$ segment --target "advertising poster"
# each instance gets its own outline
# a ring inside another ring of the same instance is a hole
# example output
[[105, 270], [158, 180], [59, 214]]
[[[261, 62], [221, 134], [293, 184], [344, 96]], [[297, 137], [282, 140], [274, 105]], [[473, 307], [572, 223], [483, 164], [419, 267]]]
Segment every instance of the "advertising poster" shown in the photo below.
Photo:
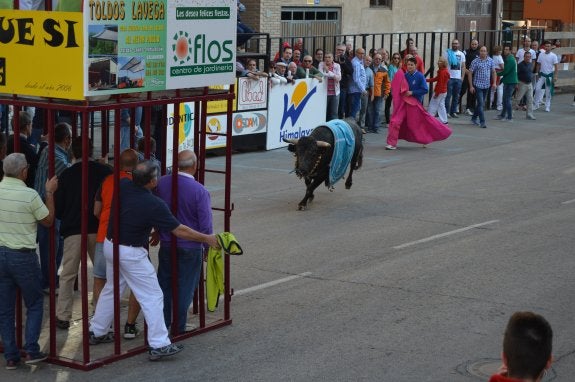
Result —
[[74, 12], [18, 11], [0, 9], [0, 93], [17, 94], [21, 95], [73, 99], [83, 99], [84, 91], [82, 69], [84, 36], [82, 26], [82, 13]]
[[296, 81], [295, 85], [285, 85], [275, 86], [271, 88], [269, 96], [268, 123], [266, 146], [267, 150], [288, 146], [283, 142], [283, 138], [294, 139], [309, 135], [314, 128], [325, 122], [327, 101], [327, 80], [321, 83], [315, 79], [302, 79]]
[[[187, 149], [194, 150], [194, 127], [197, 114], [193, 102], [180, 104], [179, 115], [178, 140], [179, 144], [178, 148], [178, 152]], [[234, 115], [234, 121], [235, 127], [233, 131], [236, 135], [265, 132], [267, 119], [264, 112], [260, 113], [248, 113]], [[226, 137], [222, 136], [209, 134], [209, 132], [221, 133], [225, 134], [227, 130], [227, 115], [221, 115], [207, 116], [206, 121], [206, 128], [208, 132], [206, 139], [206, 149], [225, 147], [226, 143]], [[174, 112], [174, 104], [167, 104], [166, 139], [166, 165], [169, 169], [172, 165], [173, 145], [173, 136], [176, 123]]]
[[[178, 148], [178, 152], [187, 149], [194, 150], [194, 127], [196, 114], [194, 108], [194, 102], [182, 103], [179, 106], [179, 122], [178, 140], [179, 144]], [[174, 114], [174, 104], [167, 104], [166, 143], [166, 168], [172, 168], [173, 144], [174, 125], [177, 125]]]
[[197, 87], [231, 83], [235, 81], [236, 2], [232, 0], [213, 0], [195, 1], [187, 0], [171, 1], [163, 0], [149, 1], [126, 0], [102, 2], [96, 1], [85, 2], [84, 15], [88, 46], [85, 72], [88, 96]]
[[244, 110], [264, 109], [267, 107], [268, 85], [268, 78], [259, 77], [255, 79], [247, 77], [238, 77], [237, 100], [237, 111]]
[[267, 110], [262, 110], [260, 111], [249, 111], [237, 112], [233, 114], [233, 119], [232, 136], [266, 133], [268, 127], [267, 124]]

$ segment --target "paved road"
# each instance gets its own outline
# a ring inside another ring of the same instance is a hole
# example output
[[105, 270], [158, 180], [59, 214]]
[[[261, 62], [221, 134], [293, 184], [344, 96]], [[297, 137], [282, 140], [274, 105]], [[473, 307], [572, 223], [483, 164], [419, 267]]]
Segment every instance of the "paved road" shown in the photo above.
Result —
[[[184, 341], [186, 351], [160, 363], [150, 363], [144, 354], [86, 373], [52, 365], [10, 372], [0, 369], [0, 381], [132, 381], [143, 380], [182, 381], [483, 381], [499, 362], [503, 330], [512, 311], [531, 310], [543, 314], [553, 325], [555, 365], [545, 380], [571, 381], [575, 372], [575, 329], [572, 324], [575, 263], [573, 229], [575, 221], [575, 111], [570, 94], [555, 97], [552, 113], [536, 112], [537, 122], [517, 118], [513, 124], [491, 120], [496, 112], [488, 112], [488, 129], [479, 129], [463, 119], [452, 120], [453, 135], [447, 140], [425, 148], [400, 141], [398, 151], [385, 151], [385, 134], [366, 136], [364, 167], [356, 173], [351, 191], [338, 184], [333, 194], [321, 187], [307, 212], [297, 211], [297, 203], [303, 196], [303, 183], [290, 173], [294, 159], [286, 149], [234, 155], [232, 226], [246, 253], [232, 260], [233, 287], [237, 294], [232, 301], [233, 325]], [[216, 178], [207, 180], [215, 204], [221, 203], [221, 189]], [[209, 158], [209, 167], [222, 168], [223, 158]]]

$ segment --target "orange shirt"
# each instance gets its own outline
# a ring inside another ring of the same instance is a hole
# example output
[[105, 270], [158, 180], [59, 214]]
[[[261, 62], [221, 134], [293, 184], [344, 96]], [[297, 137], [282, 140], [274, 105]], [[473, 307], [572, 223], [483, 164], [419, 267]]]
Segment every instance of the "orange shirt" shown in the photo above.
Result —
[[[103, 243], [106, 237], [111, 209], [112, 199], [113, 201], [114, 183], [114, 175], [112, 174], [107, 177], [102, 184], [100, 190], [99, 194], [96, 195], [96, 200], [101, 201], [102, 205], [97, 235], [97, 242]], [[132, 173], [124, 171], [120, 171], [120, 179], [127, 178], [132, 179]]]

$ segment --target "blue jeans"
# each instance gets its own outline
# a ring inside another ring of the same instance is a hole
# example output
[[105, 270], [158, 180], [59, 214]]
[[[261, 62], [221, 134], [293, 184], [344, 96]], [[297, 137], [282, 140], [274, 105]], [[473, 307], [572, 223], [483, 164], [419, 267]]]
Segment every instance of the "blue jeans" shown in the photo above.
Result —
[[503, 84], [503, 108], [501, 114], [502, 117], [508, 119], [512, 119], [512, 97], [515, 87], [518, 84]]
[[348, 97], [350, 98], [351, 102], [351, 107], [350, 114], [349, 116], [357, 120], [359, 112], [361, 108], [361, 99], [362, 93], [348, 93]]
[[326, 122], [338, 118], [339, 96], [337, 95], [328, 95], [327, 98], [326, 118]]
[[342, 88], [340, 90], [339, 98], [338, 117], [339, 119], [343, 119], [345, 117], [349, 117], [349, 110], [350, 112], [348, 98], [349, 94], [347, 90]]
[[374, 100], [371, 102], [368, 114], [371, 120], [366, 121], [366, 126], [373, 131], [377, 131], [381, 124], [381, 115], [384, 103], [384, 97], [374, 97]]
[[[50, 229], [38, 223], [37, 234], [41, 268], [41, 281], [43, 289], [49, 288], [50, 277], [49, 275], [50, 243]], [[55, 272], [56, 287], [58, 284], [58, 280], [57, 271], [62, 261], [63, 253], [63, 239], [60, 235], [60, 220], [56, 219], [55, 218], [53, 227], [54, 227], [56, 262], [56, 274]]]
[[4, 347], [4, 356], [7, 361], [12, 360], [16, 361], [20, 360], [20, 352], [16, 345], [15, 322], [16, 289], [20, 288], [26, 308], [25, 341], [24, 349], [29, 355], [34, 356], [38, 354], [40, 350], [38, 342], [42, 326], [43, 312], [43, 294], [41, 285], [40, 268], [35, 250], [24, 252], [13, 250], [6, 247], [0, 247], [0, 333]]
[[462, 79], [449, 79], [447, 89], [447, 95], [445, 101], [446, 109], [448, 114], [453, 114], [459, 112], [459, 95], [461, 91], [462, 83]]
[[483, 89], [475, 88], [476, 105], [475, 110], [473, 114], [472, 120], [476, 120], [479, 116], [479, 121], [481, 126], [485, 126], [484, 106], [485, 100], [490, 89], [489, 88]]
[[[177, 270], [178, 268], [177, 283], [178, 287], [176, 304], [178, 313], [177, 320], [178, 327], [177, 330], [179, 334], [185, 332], [188, 310], [193, 298], [196, 287], [198, 286], [202, 264], [203, 249], [197, 248], [193, 249], [187, 248], [177, 248]], [[161, 244], [159, 251], [159, 263], [157, 275], [159, 284], [162, 290], [164, 297], [164, 318], [166, 327], [170, 327], [172, 322], [172, 305], [173, 301], [172, 288], [172, 263], [170, 246]]]

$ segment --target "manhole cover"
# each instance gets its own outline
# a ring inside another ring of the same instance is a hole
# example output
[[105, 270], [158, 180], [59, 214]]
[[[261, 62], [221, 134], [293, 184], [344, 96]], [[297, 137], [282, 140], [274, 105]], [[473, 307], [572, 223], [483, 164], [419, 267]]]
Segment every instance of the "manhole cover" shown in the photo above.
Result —
[[[457, 366], [456, 370], [459, 374], [476, 379], [484, 381], [488, 380], [490, 376], [496, 373], [501, 365], [501, 359], [496, 359], [482, 358], [484, 359], [475, 360], [466, 362]], [[553, 381], [556, 377], [556, 374], [553, 368], [550, 368], [546, 373], [541, 382]]]

